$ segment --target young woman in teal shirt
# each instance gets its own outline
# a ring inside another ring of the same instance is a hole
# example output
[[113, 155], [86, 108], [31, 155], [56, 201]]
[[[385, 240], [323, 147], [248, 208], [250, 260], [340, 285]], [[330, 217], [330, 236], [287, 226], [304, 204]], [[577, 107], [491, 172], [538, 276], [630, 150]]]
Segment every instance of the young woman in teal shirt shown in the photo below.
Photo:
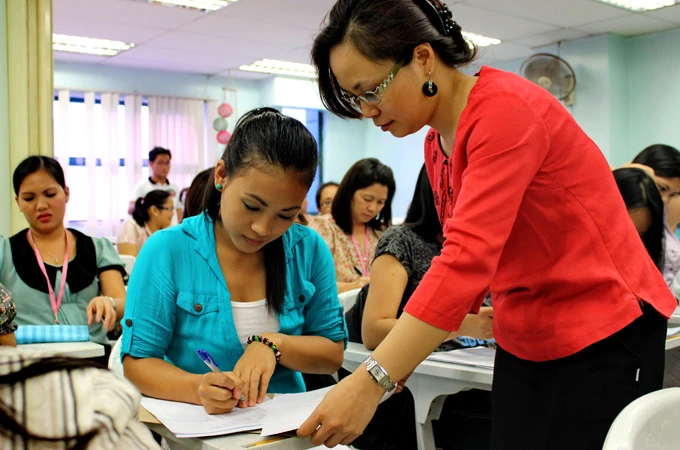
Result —
[[[332, 374], [342, 365], [346, 331], [342, 309], [338, 301], [334, 265], [329, 251], [323, 240], [312, 230], [294, 222], [316, 173], [317, 147], [315, 140], [301, 123], [270, 108], [261, 108], [248, 113], [239, 121], [206, 192], [202, 214], [183, 221], [181, 225], [155, 233], [147, 242], [140, 253], [129, 283], [121, 355], [126, 376], [147, 396], [203, 405], [209, 413], [230, 412], [242, 393], [245, 399], [239, 406], [252, 406], [264, 400], [265, 392], [301, 392], [306, 389], [300, 373]], [[207, 350], [225, 373], [212, 373], [196, 354], [197, 349]]]

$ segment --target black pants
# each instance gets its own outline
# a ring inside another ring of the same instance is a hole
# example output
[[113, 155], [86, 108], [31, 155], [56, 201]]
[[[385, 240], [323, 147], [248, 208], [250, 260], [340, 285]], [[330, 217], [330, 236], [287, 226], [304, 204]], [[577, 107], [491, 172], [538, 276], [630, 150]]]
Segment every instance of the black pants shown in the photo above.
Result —
[[665, 342], [667, 321], [645, 302], [642, 306], [643, 315], [617, 333], [570, 356], [552, 361], [536, 363], [517, 358], [499, 347], [496, 354], [492, 399], [492, 450], [575, 450], [601, 449], [611, 424], [622, 409], [638, 397], [661, 388], [663, 379]]

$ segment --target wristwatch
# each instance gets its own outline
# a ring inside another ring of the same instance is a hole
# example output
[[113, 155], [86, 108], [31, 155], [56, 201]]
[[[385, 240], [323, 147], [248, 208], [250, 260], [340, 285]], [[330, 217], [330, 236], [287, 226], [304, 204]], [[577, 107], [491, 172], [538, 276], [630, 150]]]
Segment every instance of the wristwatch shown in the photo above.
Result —
[[368, 356], [363, 362], [368, 372], [375, 381], [388, 392], [390, 392], [396, 388], [396, 384], [392, 382], [387, 372], [372, 356]]

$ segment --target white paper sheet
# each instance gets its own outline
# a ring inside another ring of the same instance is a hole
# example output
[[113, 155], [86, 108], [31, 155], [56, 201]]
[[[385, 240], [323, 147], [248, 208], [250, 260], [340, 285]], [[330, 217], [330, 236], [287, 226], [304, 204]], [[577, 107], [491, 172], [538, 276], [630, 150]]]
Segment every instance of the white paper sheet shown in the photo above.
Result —
[[279, 394], [275, 395], [272, 401], [262, 406], [266, 413], [261, 435], [268, 436], [284, 432], [298, 429], [301, 424], [308, 418], [321, 401], [325, 395], [333, 386], [325, 388], [298, 394]]
[[264, 423], [265, 411], [264, 406], [270, 398], [265, 398], [265, 403], [250, 408], [234, 408], [230, 413], [219, 415], [211, 415], [206, 412], [203, 406], [162, 400], [142, 396], [141, 405], [151, 413], [178, 437], [198, 437], [222, 435], [245, 431], [260, 429]]
[[669, 327], [667, 331], [667, 336], [668, 338], [678, 336], [676, 335], [680, 335], [680, 327]]
[[427, 357], [428, 360], [444, 362], [484, 368], [490, 369], [494, 369], [495, 349], [484, 347], [473, 347], [475, 348], [453, 350], [448, 352], [436, 352]]

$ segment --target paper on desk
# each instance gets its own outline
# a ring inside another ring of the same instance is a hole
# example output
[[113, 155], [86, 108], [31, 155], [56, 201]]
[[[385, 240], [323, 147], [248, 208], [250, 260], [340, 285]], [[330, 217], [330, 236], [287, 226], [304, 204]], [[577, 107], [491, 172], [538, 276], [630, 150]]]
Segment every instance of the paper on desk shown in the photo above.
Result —
[[[141, 405], [157, 418], [167, 428], [178, 437], [197, 437], [223, 435], [244, 431], [260, 429], [263, 425], [265, 413], [264, 403], [254, 407], [244, 408], [235, 408], [227, 414], [211, 415], [206, 412], [203, 406], [162, 400], [142, 396]], [[270, 399], [266, 398], [265, 403]]]
[[483, 368], [494, 369], [495, 349], [484, 347], [475, 347], [473, 348], [459, 349], [446, 352], [436, 352], [427, 357], [428, 360], [451, 363]]
[[667, 338], [674, 337], [680, 334], [680, 327], [669, 327], [667, 330]]
[[[262, 428], [261, 436], [268, 436], [298, 429], [302, 424], [312, 413], [333, 386], [303, 393], [291, 394], [276, 394], [272, 400], [266, 404], [262, 405], [266, 412], [266, 414]], [[393, 390], [384, 394], [380, 402], [381, 403], [390, 398], [395, 391]]]
[[311, 414], [321, 401], [325, 395], [333, 386], [303, 393], [293, 394], [279, 394], [275, 395], [272, 401], [262, 406], [266, 413], [261, 435], [268, 436], [297, 429]]

